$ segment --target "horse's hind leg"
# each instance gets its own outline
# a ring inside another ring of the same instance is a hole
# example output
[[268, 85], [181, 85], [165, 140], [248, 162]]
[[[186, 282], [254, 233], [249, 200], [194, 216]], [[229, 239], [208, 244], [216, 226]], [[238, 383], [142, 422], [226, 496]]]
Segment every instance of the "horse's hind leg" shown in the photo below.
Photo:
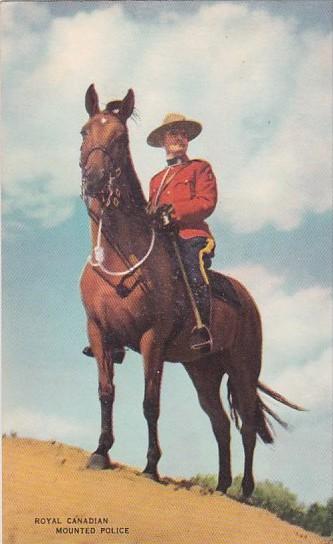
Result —
[[88, 321], [88, 334], [95, 358], [98, 366], [99, 396], [101, 408], [101, 432], [97, 449], [91, 456], [88, 463], [88, 468], [97, 469], [104, 469], [110, 467], [110, 461], [107, 453], [113, 444], [114, 440], [112, 424], [112, 413], [114, 398], [113, 369], [112, 350], [105, 344], [102, 331], [94, 321]]
[[230, 452], [230, 421], [223, 407], [220, 396], [220, 386], [224, 371], [218, 360], [211, 357], [205, 359], [203, 358], [194, 363], [183, 364], [193, 383], [197, 391], [199, 401], [202, 408], [209, 416], [214, 434], [218, 443], [219, 459], [219, 475], [218, 479], [217, 490], [225, 493], [232, 482]]
[[244, 474], [242, 482], [243, 497], [250, 497], [254, 489], [253, 464], [253, 459], [256, 440], [256, 424], [255, 420], [256, 416], [256, 386], [253, 387], [251, 387], [252, 392], [249, 392], [251, 398], [245, 401], [241, 401], [240, 404], [244, 406], [242, 418], [242, 427], [241, 429], [242, 439], [245, 457], [244, 464]]
[[231, 389], [232, 399], [232, 404], [240, 416], [242, 421], [241, 432], [244, 451], [244, 473], [242, 483], [242, 491], [245, 498], [249, 497], [252, 493], [254, 488], [253, 465], [253, 458], [256, 441], [257, 425], [256, 419], [257, 415], [257, 381], [250, 378], [250, 372], [246, 369], [236, 375], [231, 373], [229, 385]]

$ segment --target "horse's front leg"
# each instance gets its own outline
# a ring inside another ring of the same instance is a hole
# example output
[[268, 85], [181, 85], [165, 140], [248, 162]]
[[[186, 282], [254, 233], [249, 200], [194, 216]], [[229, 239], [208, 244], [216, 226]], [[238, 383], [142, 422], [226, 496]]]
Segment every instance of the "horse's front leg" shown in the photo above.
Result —
[[141, 352], [144, 358], [145, 390], [143, 408], [148, 427], [148, 441], [147, 464], [143, 472], [144, 474], [158, 481], [159, 477], [157, 467], [158, 462], [161, 456], [161, 451], [158, 438], [158, 421], [160, 410], [160, 392], [163, 368], [163, 361], [161, 351], [161, 345], [153, 331], [148, 331], [143, 337], [141, 341]]
[[108, 453], [114, 442], [112, 413], [113, 407], [115, 388], [113, 382], [113, 369], [112, 352], [111, 348], [106, 345], [103, 338], [103, 333], [95, 322], [89, 320], [88, 327], [88, 333], [92, 349], [98, 365], [98, 379], [99, 385], [98, 389], [101, 408], [101, 432], [97, 449], [91, 456], [87, 466], [92, 469], [103, 469], [110, 468], [111, 465]]

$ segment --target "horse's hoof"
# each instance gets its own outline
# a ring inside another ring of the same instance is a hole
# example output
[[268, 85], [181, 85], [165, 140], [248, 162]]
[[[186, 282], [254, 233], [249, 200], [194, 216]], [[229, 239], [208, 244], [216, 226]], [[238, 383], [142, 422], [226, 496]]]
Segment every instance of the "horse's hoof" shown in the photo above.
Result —
[[218, 485], [216, 489], [214, 490], [218, 492], [216, 493], [221, 493], [222, 495], [226, 495], [227, 493], [228, 487], [231, 487], [228, 485]]
[[231, 485], [232, 481], [231, 480], [226, 483], [218, 483], [218, 484], [216, 488], [216, 492], [220, 492], [222, 494], [227, 494], [227, 491], [228, 489]]
[[224, 488], [220, 487], [217, 487], [215, 491], [216, 492], [221, 494], [222, 495], [226, 495], [227, 491], [227, 488], [223, 487]]
[[243, 504], [253, 505], [255, 504], [254, 500], [251, 496], [247, 496], [243, 494], [240, 497], [240, 502], [245, 503]]
[[102, 455], [97, 453], [93, 453], [90, 457], [88, 462], [86, 466], [86, 468], [94, 470], [103, 470], [111, 468], [111, 463], [108, 455]]
[[142, 476], [153, 481], [159, 482], [160, 480], [160, 478], [157, 472], [156, 473], [152, 473], [143, 471], [142, 474]]
[[255, 506], [255, 503], [252, 497], [246, 497], [243, 495], [241, 495], [239, 501], [240, 502], [244, 503], [242, 504], [247, 504], [249, 506]]

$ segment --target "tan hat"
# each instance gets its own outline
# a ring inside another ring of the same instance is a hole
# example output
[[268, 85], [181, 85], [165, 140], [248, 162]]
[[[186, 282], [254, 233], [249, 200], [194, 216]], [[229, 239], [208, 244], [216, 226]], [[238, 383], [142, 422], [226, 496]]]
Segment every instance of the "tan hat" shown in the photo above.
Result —
[[156, 147], [163, 147], [163, 138], [166, 131], [175, 126], [186, 131], [189, 141], [193, 139], [198, 136], [202, 129], [201, 123], [195, 121], [186, 119], [186, 117], [180, 114], [176, 113], [170, 113], [165, 116], [161, 126], [154, 130], [150, 133], [147, 139], [147, 143], [151, 146]]

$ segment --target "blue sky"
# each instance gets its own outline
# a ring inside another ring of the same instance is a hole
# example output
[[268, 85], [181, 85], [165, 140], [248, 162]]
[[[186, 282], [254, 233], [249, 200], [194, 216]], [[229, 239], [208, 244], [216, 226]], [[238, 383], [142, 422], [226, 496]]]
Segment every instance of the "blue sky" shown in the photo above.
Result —
[[[203, 123], [204, 131], [190, 146], [190, 155], [209, 159], [217, 176], [220, 189], [219, 204], [210, 222], [218, 244], [214, 267], [239, 277], [255, 296], [263, 316], [265, 340], [262, 379], [311, 411], [300, 415], [279, 407], [280, 412], [294, 427], [291, 433], [278, 430], [274, 447], [257, 445], [255, 463], [256, 479], [281, 480], [306, 501], [325, 500], [331, 493], [331, 264], [331, 53], [330, 2], [141, 2], [131, 3], [31, 2], [3, 4], [3, 104], [5, 160], [3, 180], [3, 427], [25, 435], [62, 440], [91, 450], [95, 448], [99, 427], [96, 364], [79, 353], [86, 343], [85, 318], [78, 290], [78, 277], [89, 252], [88, 218], [79, 197], [80, 177], [78, 162], [81, 125], [85, 122], [84, 95], [89, 84], [94, 81], [102, 103], [124, 96], [130, 86], [134, 89], [140, 120], [128, 122], [133, 160], [145, 191], [151, 176], [163, 166], [163, 153], [144, 144], [148, 132], [159, 124], [167, 111], [178, 111]], [[217, 470], [217, 452], [208, 420], [198, 407], [195, 393], [181, 365], [167, 365], [163, 384], [160, 436], [163, 453], [160, 468], [162, 474], [185, 476]], [[143, 375], [140, 357], [128, 351], [125, 364], [116, 369], [115, 442], [112, 458], [143, 468], [146, 454], [146, 426], [142, 413]], [[242, 452], [240, 435], [233, 433], [233, 474], [242, 472]]]

